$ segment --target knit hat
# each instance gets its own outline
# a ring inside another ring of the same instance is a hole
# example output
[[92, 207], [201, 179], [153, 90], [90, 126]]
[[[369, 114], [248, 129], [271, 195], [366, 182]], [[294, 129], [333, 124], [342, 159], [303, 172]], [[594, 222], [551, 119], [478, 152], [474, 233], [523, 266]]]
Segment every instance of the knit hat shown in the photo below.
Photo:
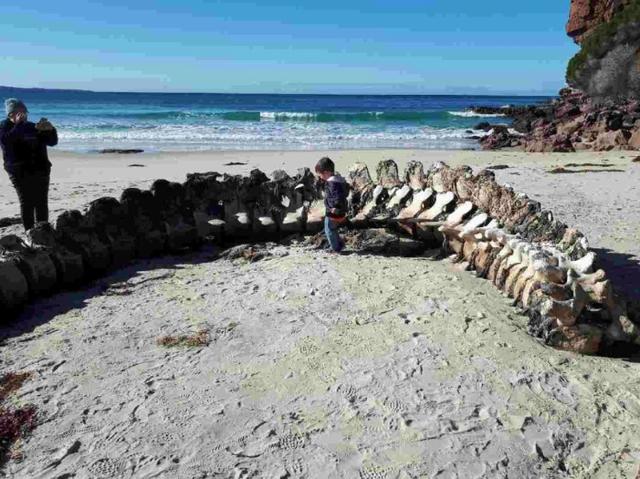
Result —
[[15, 112], [16, 110], [21, 109], [28, 111], [26, 105], [22, 100], [15, 98], [12, 98], [5, 100], [5, 109], [7, 116], [8, 116]]

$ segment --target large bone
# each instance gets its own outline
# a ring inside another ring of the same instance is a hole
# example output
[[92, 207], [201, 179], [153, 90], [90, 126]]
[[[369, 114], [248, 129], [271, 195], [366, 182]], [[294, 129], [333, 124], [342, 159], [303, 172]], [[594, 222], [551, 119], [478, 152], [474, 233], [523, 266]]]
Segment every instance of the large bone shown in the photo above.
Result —
[[601, 329], [590, 325], [582, 324], [577, 324], [573, 326], [557, 328], [549, 339], [549, 344], [556, 348], [582, 354], [596, 354], [599, 350], [603, 334]]
[[117, 199], [109, 197], [104, 197], [91, 202], [85, 215], [85, 219], [88, 226], [94, 229], [109, 242], [111, 250], [112, 260], [113, 264], [117, 266], [123, 265], [133, 260], [136, 256], [136, 241], [135, 237], [129, 230], [130, 226], [127, 221], [126, 215], [123, 207]]
[[311, 203], [307, 208], [308, 214], [307, 212], [306, 231], [310, 233], [315, 233], [323, 229], [323, 223], [326, 213], [326, 211], [323, 200], [316, 200]]
[[397, 217], [399, 219], [403, 219], [414, 218], [424, 210], [430, 199], [434, 196], [434, 192], [430, 187], [422, 191], [414, 192], [411, 203], [408, 206], [401, 210]]
[[[142, 191], [136, 188], [128, 188], [123, 191], [120, 200], [127, 221], [131, 228], [136, 240], [136, 255], [140, 258], [147, 258], [157, 256], [165, 252], [167, 240], [166, 232], [163, 224], [154, 198], [150, 191]], [[221, 213], [223, 208], [219, 207]]]
[[412, 191], [411, 187], [407, 183], [400, 188], [397, 189], [394, 194], [386, 205], [386, 209], [392, 211], [397, 208], [403, 205], [410, 195], [411, 195]]
[[464, 224], [460, 234], [462, 238], [466, 233], [472, 232], [488, 222], [490, 217], [485, 213], [479, 213], [471, 218], [468, 222]]
[[210, 172], [206, 173], [196, 173], [187, 175], [187, 179], [184, 185], [186, 199], [193, 205], [193, 215], [198, 234], [202, 237], [219, 234], [223, 231], [220, 229], [216, 230], [209, 221], [214, 220], [218, 220], [222, 221], [223, 211], [219, 204], [220, 198], [220, 186], [217, 179], [222, 176], [216, 172]]
[[50, 256], [56, 268], [58, 280], [61, 286], [70, 286], [78, 284], [84, 276], [84, 267], [81, 255], [70, 250], [58, 242], [55, 231], [49, 223], [43, 222], [38, 224], [27, 232], [29, 246], [33, 248], [44, 249]]
[[159, 210], [160, 217], [164, 223], [165, 229], [167, 236], [167, 244], [170, 250], [176, 252], [197, 246], [200, 240], [193, 216], [192, 207], [187, 202], [182, 184], [163, 180], [156, 180], [152, 185], [151, 190]]
[[474, 209], [473, 202], [467, 201], [458, 205], [454, 211], [447, 218], [444, 225], [450, 226], [454, 226], [458, 225], [463, 222]]
[[378, 184], [385, 188], [389, 189], [394, 188], [400, 186], [401, 183], [399, 179], [398, 169], [397, 165], [394, 160], [390, 159], [383, 161], [379, 162], [376, 169]]
[[95, 276], [103, 274], [111, 265], [111, 256], [110, 247], [106, 239], [102, 239], [98, 233], [86, 224], [82, 215], [78, 210], [71, 210], [64, 212], [58, 216], [56, 223], [56, 230], [60, 239], [64, 246], [81, 255], [83, 259], [85, 270], [90, 276]]
[[455, 199], [454, 193], [450, 192], [446, 192], [442, 193], [438, 193], [436, 197], [435, 203], [428, 209], [422, 213], [417, 216], [420, 220], [430, 221], [434, 220], [445, 212], [447, 206], [451, 204]]
[[405, 170], [405, 182], [415, 191], [419, 191], [424, 189], [427, 183], [427, 179], [424, 172], [424, 168], [422, 163], [418, 161], [413, 160], [408, 162]]
[[[11, 314], [20, 310], [26, 303], [29, 297], [29, 290], [27, 280], [17, 265], [15, 260], [0, 255], [0, 278], [3, 278], [0, 282], [0, 310]], [[8, 319], [6, 315], [2, 315], [4, 320]]]
[[277, 193], [279, 203], [277, 206], [278, 213], [276, 217], [280, 230], [285, 233], [303, 232], [305, 229], [307, 214], [305, 203], [306, 198], [312, 186], [313, 178], [308, 169], [301, 169], [298, 173], [287, 185], [279, 185], [279, 189]]
[[13, 234], [0, 238], [0, 249], [5, 257], [9, 256], [14, 258], [16, 264], [26, 279], [28, 284], [29, 291], [32, 296], [37, 296], [49, 293], [57, 287], [57, 272], [54, 264], [48, 253], [44, 250], [29, 247], [23, 240]]
[[381, 185], [377, 185], [374, 189], [371, 198], [365, 205], [362, 209], [353, 219], [353, 224], [357, 225], [367, 221], [373, 216], [375, 211], [377, 207], [385, 202], [388, 197], [388, 193], [386, 189]]

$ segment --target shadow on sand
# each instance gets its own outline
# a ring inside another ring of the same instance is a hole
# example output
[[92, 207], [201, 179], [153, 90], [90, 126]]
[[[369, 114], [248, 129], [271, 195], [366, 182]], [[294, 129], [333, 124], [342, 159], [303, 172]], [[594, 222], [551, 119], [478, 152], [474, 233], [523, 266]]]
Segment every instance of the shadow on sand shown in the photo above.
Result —
[[[104, 277], [91, 281], [82, 289], [58, 292], [30, 303], [24, 310], [0, 329], [0, 347], [7, 339], [27, 334], [59, 315], [84, 308], [89, 299], [107, 293], [114, 285], [125, 282], [141, 273], [161, 269], [178, 270], [187, 265], [201, 264], [217, 260], [228, 251], [221, 247], [208, 245], [200, 250], [180, 255], [173, 255], [146, 260], [139, 260], [126, 267], [112, 272]], [[353, 241], [342, 255], [404, 257], [421, 257], [433, 259], [442, 259], [442, 250], [436, 248], [436, 243], [420, 242], [396, 236], [397, 241], [389, 241], [389, 235], [381, 240], [361, 233], [355, 245]], [[600, 265], [610, 278], [615, 289], [634, 303], [640, 305], [640, 262], [634, 256], [605, 249], [593, 249], [598, 255]], [[606, 346], [599, 355], [633, 362], [640, 362], [640, 346], [622, 342], [618, 342]], [[328, 246], [321, 233], [302, 241], [310, 248], [310, 252], [322, 250]], [[303, 240], [300, 235], [280, 241], [281, 245], [290, 245], [292, 239]], [[255, 247], [268, 249], [268, 245], [256, 244]], [[162, 279], [157, 277], [146, 279], [141, 282]], [[247, 249], [255, 246], [246, 244]], [[224, 245], [227, 249], [233, 245]], [[242, 248], [236, 244], [235, 248]]]
[[89, 299], [107, 292], [112, 285], [125, 282], [141, 273], [158, 269], [168, 269], [177, 270], [182, 269], [184, 265], [194, 265], [213, 261], [218, 258], [219, 249], [209, 246], [197, 251], [190, 252], [182, 255], [172, 255], [145, 260], [138, 260], [123, 268], [109, 272], [106, 276], [91, 280], [79, 289], [57, 291], [47, 297], [42, 297], [31, 302], [20, 312], [0, 327], [0, 346], [3, 346], [7, 339], [29, 333], [39, 326], [45, 324], [56, 316], [84, 308]]

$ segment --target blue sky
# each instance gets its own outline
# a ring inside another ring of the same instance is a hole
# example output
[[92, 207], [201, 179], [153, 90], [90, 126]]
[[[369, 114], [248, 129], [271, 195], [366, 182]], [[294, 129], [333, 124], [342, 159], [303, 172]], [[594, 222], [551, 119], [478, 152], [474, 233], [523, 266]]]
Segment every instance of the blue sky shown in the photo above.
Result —
[[570, 0], [505, 1], [449, 0], [263, 0], [259, 2], [216, 0], [113, 0], [98, 2], [94, 0], [28, 1], [5, 0], [0, 7], [0, 85], [125, 91], [421, 94], [419, 93], [555, 94], [563, 85], [566, 64], [577, 48], [564, 33]]

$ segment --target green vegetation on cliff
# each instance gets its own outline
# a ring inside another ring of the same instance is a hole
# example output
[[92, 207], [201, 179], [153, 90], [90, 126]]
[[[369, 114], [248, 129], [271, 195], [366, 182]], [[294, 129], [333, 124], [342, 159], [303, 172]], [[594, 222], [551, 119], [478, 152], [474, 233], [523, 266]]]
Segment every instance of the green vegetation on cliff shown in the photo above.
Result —
[[589, 58], [603, 58], [611, 47], [611, 41], [616, 34], [625, 26], [632, 22], [640, 22], [640, 0], [632, 3], [622, 10], [614, 15], [610, 21], [602, 24], [595, 28], [586, 38], [582, 43], [582, 48], [569, 62], [567, 69], [566, 77], [568, 84], [573, 84], [576, 79], [576, 75]]

